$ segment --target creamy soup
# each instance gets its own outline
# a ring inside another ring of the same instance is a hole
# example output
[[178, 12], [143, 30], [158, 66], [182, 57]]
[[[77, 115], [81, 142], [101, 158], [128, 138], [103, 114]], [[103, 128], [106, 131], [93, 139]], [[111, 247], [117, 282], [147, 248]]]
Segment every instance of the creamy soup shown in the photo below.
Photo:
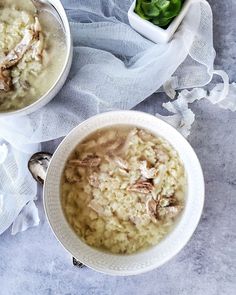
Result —
[[61, 197], [62, 207], [67, 220], [74, 230], [88, 245], [115, 253], [132, 253], [157, 244], [170, 232], [184, 208], [186, 184], [185, 170], [178, 154], [168, 142], [161, 137], [157, 137], [141, 129], [129, 127], [115, 127], [117, 128], [102, 129], [91, 135], [78, 145], [67, 161], [61, 181]]
[[37, 15], [33, 6], [30, 1], [26, 0], [15, 1], [11, 0], [0, 0], [0, 112], [16, 110], [26, 107], [34, 102], [48, 91], [53, 86], [60, 74], [65, 63], [66, 51], [66, 44], [64, 32], [59, 23], [50, 14], [45, 12]]

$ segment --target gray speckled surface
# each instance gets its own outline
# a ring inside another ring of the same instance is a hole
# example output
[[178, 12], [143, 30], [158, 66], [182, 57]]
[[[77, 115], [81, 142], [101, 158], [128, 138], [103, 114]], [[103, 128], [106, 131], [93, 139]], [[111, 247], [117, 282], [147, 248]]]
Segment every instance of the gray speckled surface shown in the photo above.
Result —
[[[70, 254], [66, 253], [54, 237], [44, 217], [41, 197], [39, 197], [38, 204], [40, 208], [41, 223], [39, 227], [31, 229], [23, 233], [12, 237], [8, 231], [0, 237], [0, 295], [27, 294], [40, 294], [44, 295], [55, 294], [100, 294], [104, 295], [113, 294], [139, 294], [146, 295], [157, 294], [168, 295], [177, 294], [188, 295], [192, 294], [197, 295], [231, 295], [236, 294], [236, 173], [236, 114], [229, 111], [222, 110], [206, 101], [201, 101], [192, 105], [196, 118], [189, 140], [199, 156], [204, 172], [206, 183], [206, 200], [203, 215], [197, 230], [188, 244], [177, 256], [168, 263], [160, 268], [148, 273], [134, 277], [112, 277], [97, 273], [87, 268], [80, 270], [72, 266]], [[236, 0], [211, 0], [214, 16], [214, 25], [215, 47], [217, 52], [216, 67], [225, 69], [229, 74], [232, 81], [236, 81], [236, 71], [234, 66], [236, 57], [236, 32], [235, 28]], [[153, 114], [160, 110], [161, 102], [165, 99], [161, 93], [148, 99], [136, 108]]]

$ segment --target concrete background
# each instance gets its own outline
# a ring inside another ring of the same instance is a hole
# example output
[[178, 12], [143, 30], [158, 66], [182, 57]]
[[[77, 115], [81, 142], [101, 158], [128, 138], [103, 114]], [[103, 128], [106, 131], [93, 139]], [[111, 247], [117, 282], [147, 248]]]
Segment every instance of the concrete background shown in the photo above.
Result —
[[[231, 295], [236, 294], [236, 173], [236, 114], [219, 108], [204, 100], [191, 105], [196, 117], [189, 140], [199, 157], [203, 168], [206, 182], [206, 200], [203, 214], [199, 226], [187, 246], [173, 259], [165, 265], [154, 271], [134, 277], [112, 277], [97, 273], [87, 268], [81, 270], [73, 267], [70, 255], [66, 253], [54, 237], [45, 219], [42, 207], [42, 199], [40, 195], [37, 204], [40, 209], [41, 222], [39, 226], [12, 237], [9, 230], [0, 237], [0, 295], [31, 294], [40, 294], [44, 295], [57, 294], [71, 295], [75, 294], [84, 295], [96, 294], [107, 295], [111, 294], [174, 295], [178, 294], [185, 295]], [[236, 81], [235, 61], [236, 57], [236, 27], [235, 23], [236, 7], [236, 1], [230, 0], [211, 0], [214, 17], [214, 30], [215, 48], [217, 53], [216, 64], [216, 69], [223, 69], [228, 72], [231, 81]], [[136, 108], [154, 114], [160, 111], [162, 102], [166, 99], [163, 94], [155, 94]], [[56, 143], [46, 144], [45, 149], [53, 150]]]

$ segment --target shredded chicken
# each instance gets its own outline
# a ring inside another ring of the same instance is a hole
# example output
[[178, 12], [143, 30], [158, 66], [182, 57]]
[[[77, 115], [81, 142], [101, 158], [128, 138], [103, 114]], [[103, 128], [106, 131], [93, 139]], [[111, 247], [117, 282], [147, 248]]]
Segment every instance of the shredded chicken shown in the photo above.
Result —
[[89, 207], [92, 209], [100, 216], [104, 215], [104, 208], [94, 200], [91, 200], [88, 206]]
[[106, 149], [108, 152], [113, 151], [114, 151], [118, 150], [122, 145], [123, 147], [124, 141], [122, 138], [119, 138], [115, 140], [111, 140], [102, 144], [101, 143], [101, 147]]
[[135, 216], [131, 216], [129, 219], [133, 224], [137, 225], [141, 225], [142, 223], [142, 219], [139, 217]]
[[176, 206], [160, 207], [157, 209], [157, 218], [160, 219], [168, 217], [169, 218], [173, 218], [177, 217], [182, 210], [183, 208], [183, 206], [177, 205]]
[[87, 157], [81, 160], [77, 159], [70, 160], [69, 163], [70, 164], [79, 165], [77, 166], [86, 167], [95, 167], [99, 166], [100, 162], [101, 162], [101, 158], [100, 157], [91, 155], [92, 156], [87, 156]]
[[38, 61], [42, 59], [44, 47], [44, 41], [43, 36], [40, 32], [39, 37], [39, 39], [32, 44], [32, 48], [33, 52], [32, 54], [34, 59]]
[[135, 183], [136, 184], [130, 185], [127, 189], [128, 191], [140, 193], [144, 194], [148, 194], [153, 190], [153, 186], [150, 182], [146, 181], [139, 181]]
[[40, 25], [39, 19], [36, 15], [35, 17], [35, 23], [33, 27], [33, 31], [35, 32], [35, 38], [38, 39], [39, 39], [39, 34], [42, 30], [41, 23]]
[[128, 162], [123, 159], [119, 157], [114, 157], [114, 159], [113, 159], [116, 164], [122, 169], [128, 170], [129, 169]]
[[121, 157], [114, 155], [116, 154], [110, 153], [108, 154], [104, 157], [108, 162], [112, 162], [111, 161], [115, 163], [119, 168], [126, 170], [130, 169], [129, 168], [128, 162], [121, 158]]
[[75, 183], [80, 181], [80, 176], [75, 173], [74, 169], [71, 167], [69, 167], [65, 169], [65, 177], [67, 181], [67, 182], [71, 183]]
[[154, 168], [147, 168], [147, 161], [142, 161], [140, 164], [140, 168], [141, 174], [144, 178], [149, 179], [150, 179], [154, 178], [157, 172], [158, 171]]
[[88, 177], [88, 181], [90, 185], [96, 188], [100, 187], [99, 186], [99, 183], [98, 174], [94, 172], [95, 173], [93, 173]]
[[122, 138], [119, 138], [115, 140], [112, 140], [108, 142], [102, 144], [101, 146], [106, 148], [108, 152], [112, 152], [117, 155], [121, 155], [125, 154], [128, 149], [131, 138], [137, 133], [137, 129], [135, 128], [129, 132], [129, 133], [126, 139]]
[[152, 141], [153, 136], [149, 133], [145, 131], [142, 129], [138, 131], [138, 134], [140, 138], [144, 141]]
[[112, 213], [107, 210], [102, 206], [94, 199], [92, 199], [88, 205], [88, 207], [89, 207], [95, 211], [99, 216], [109, 217], [112, 216]]
[[176, 199], [173, 197], [161, 197], [159, 201], [159, 206], [162, 207], [166, 207], [172, 205], [176, 203]]
[[129, 147], [130, 142], [133, 136], [137, 133], [137, 129], [135, 128], [131, 130], [128, 135], [126, 139], [123, 144], [124, 145], [120, 147], [119, 153], [120, 155], [122, 154], [126, 154], [127, 151]]
[[174, 218], [180, 213], [184, 206], [176, 205], [175, 206], [176, 200], [174, 197], [163, 197], [163, 196], [157, 201], [151, 198], [148, 199], [146, 203], [146, 209], [151, 218], [155, 218], [159, 220], [165, 218]]
[[160, 149], [156, 149], [156, 154], [158, 161], [162, 163], [166, 163], [169, 159], [169, 157], [164, 151]]
[[150, 214], [152, 216], [156, 216], [157, 206], [158, 204], [155, 200], [151, 199], [152, 200], [148, 200], [147, 203], [147, 208], [148, 214]]
[[29, 89], [30, 87], [30, 85], [28, 81], [26, 80], [21, 80], [20, 82], [20, 86], [21, 85], [23, 89]]
[[43, 36], [41, 32], [41, 26], [39, 22], [38, 17], [35, 17], [35, 23], [32, 29], [26, 29], [25, 32], [24, 36], [21, 41], [17, 44], [15, 48], [10, 51], [3, 59], [0, 64], [0, 90], [7, 92], [11, 90], [12, 80], [11, 76], [10, 75], [10, 71], [6, 69], [8, 69], [12, 68], [14, 66], [22, 59], [24, 55], [31, 47], [32, 46], [34, 50], [34, 55], [36, 59], [42, 56], [43, 46]]
[[10, 71], [7, 70], [0, 67], [0, 92], [1, 90], [6, 92], [10, 91], [12, 84], [10, 75]]
[[35, 40], [32, 45], [33, 52], [33, 56], [35, 60], [41, 60], [42, 58], [44, 47], [44, 38], [42, 33], [42, 29], [38, 18], [36, 15], [35, 19], [34, 30], [34, 38]]
[[25, 53], [30, 47], [33, 37], [33, 31], [28, 29], [26, 31], [25, 29], [25, 34], [23, 38], [19, 44], [17, 44], [15, 48], [9, 52], [0, 65], [0, 67], [7, 69], [12, 67], [18, 63], [21, 60]]

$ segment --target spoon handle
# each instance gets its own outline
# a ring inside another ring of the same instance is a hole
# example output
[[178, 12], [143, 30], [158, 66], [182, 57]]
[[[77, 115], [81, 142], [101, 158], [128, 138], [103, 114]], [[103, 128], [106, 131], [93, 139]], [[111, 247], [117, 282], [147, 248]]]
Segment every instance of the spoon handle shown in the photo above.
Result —
[[82, 268], [86, 266], [83, 264], [75, 258], [73, 256], [73, 265], [79, 268]]
[[[28, 168], [31, 174], [36, 181], [42, 185], [44, 185], [44, 180], [45, 182], [47, 170], [51, 160], [52, 156], [52, 154], [45, 152], [40, 152], [32, 155], [28, 163]], [[73, 256], [73, 265], [79, 267], [79, 268], [83, 268], [85, 265], [83, 264], [75, 258]]]

